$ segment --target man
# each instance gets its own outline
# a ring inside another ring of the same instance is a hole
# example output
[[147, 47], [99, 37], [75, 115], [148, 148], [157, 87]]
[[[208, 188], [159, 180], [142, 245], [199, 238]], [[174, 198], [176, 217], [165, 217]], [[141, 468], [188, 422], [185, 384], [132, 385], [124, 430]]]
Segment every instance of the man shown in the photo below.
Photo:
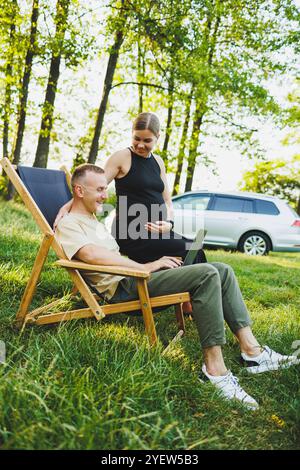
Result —
[[[202, 377], [216, 386], [224, 397], [240, 401], [250, 409], [258, 409], [258, 403], [240, 387], [238, 381], [226, 367], [223, 359], [221, 347], [225, 342], [224, 318], [238, 340], [241, 348], [241, 357], [249, 372], [257, 373], [289, 366], [300, 362], [295, 356], [282, 356], [266, 346], [261, 347], [254, 336], [250, 327], [251, 321], [232, 268], [224, 263], [208, 263], [179, 267], [183, 263], [174, 257], [165, 256], [153, 262], [141, 264], [120, 255], [117, 243], [95, 216], [107, 197], [107, 181], [103, 170], [96, 165], [84, 164], [76, 168], [72, 177], [72, 184], [74, 200], [71, 211], [58, 222], [57, 237], [69, 259], [75, 258], [86, 263], [119, 266], [151, 272], [148, 288], [151, 297], [185, 291], [189, 291], [192, 299], [193, 315], [199, 334], [204, 356], [204, 363], [202, 367]], [[135, 278], [96, 273], [88, 276], [90, 280], [111, 303], [136, 299], [138, 296]]]

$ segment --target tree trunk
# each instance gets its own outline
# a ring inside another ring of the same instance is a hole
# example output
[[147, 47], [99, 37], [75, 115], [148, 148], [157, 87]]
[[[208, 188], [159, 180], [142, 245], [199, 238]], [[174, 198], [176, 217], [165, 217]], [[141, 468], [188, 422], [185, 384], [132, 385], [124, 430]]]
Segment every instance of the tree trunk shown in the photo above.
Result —
[[180, 142], [179, 150], [177, 158], [177, 167], [174, 184], [173, 189], [173, 195], [177, 195], [179, 191], [180, 176], [181, 176], [182, 169], [184, 158], [184, 152], [187, 139], [188, 129], [190, 118], [191, 105], [192, 97], [192, 91], [188, 98], [185, 115], [185, 119], [183, 127], [182, 134]]
[[[196, 164], [197, 154], [197, 150], [199, 143], [199, 139], [201, 127], [206, 109], [207, 97], [202, 97], [202, 99], [198, 99], [196, 105], [196, 109], [194, 118], [193, 125], [192, 137], [190, 143], [189, 156], [188, 161], [187, 178], [185, 187], [185, 191], [191, 191], [192, 185]], [[220, 25], [220, 16], [218, 13], [215, 20], [214, 27], [212, 24], [211, 18], [209, 13], [207, 21], [207, 32], [206, 36], [207, 46], [207, 64], [209, 68], [212, 66], [213, 57], [215, 50], [217, 39], [218, 32]]]
[[8, 48], [7, 59], [5, 69], [5, 79], [6, 83], [5, 92], [5, 99], [3, 111], [3, 133], [2, 137], [3, 143], [3, 158], [8, 158], [9, 156], [8, 146], [9, 140], [9, 126], [11, 110], [11, 104], [12, 100], [11, 89], [13, 69], [12, 65], [13, 59], [13, 53], [12, 51], [15, 38], [15, 32], [16, 30], [15, 21], [17, 5], [17, 1], [14, 0], [10, 19], [11, 23], [8, 44]]
[[173, 110], [174, 98], [173, 100], [174, 81], [174, 77], [172, 73], [169, 80], [168, 93], [168, 110], [166, 128], [165, 137], [162, 152], [162, 157], [165, 163], [166, 169], [167, 171], [168, 169], [168, 146], [171, 134], [171, 127]]
[[56, 10], [56, 25], [55, 40], [59, 43], [58, 51], [52, 53], [49, 76], [43, 108], [41, 126], [35, 158], [33, 166], [38, 167], [46, 168], [47, 166], [50, 142], [50, 137], [53, 124], [54, 105], [55, 101], [58, 80], [60, 72], [60, 66], [64, 37], [67, 25], [68, 7], [69, 9], [70, 0], [58, 0]]
[[18, 107], [19, 113], [16, 140], [13, 153], [13, 164], [18, 164], [20, 160], [20, 155], [25, 124], [26, 116], [26, 110], [28, 95], [28, 90], [31, 72], [32, 68], [32, 64], [34, 53], [37, 29], [37, 24], [39, 12], [39, 0], [33, 0], [32, 14], [31, 19], [31, 27], [29, 45], [26, 56], [25, 61], [24, 73], [22, 81], [22, 87], [19, 105]]
[[[26, 117], [26, 110], [28, 95], [28, 90], [33, 60], [36, 37], [38, 16], [39, 14], [39, 0], [33, 0], [30, 37], [29, 44], [25, 60], [24, 73], [23, 75], [21, 92], [19, 105], [18, 108], [18, 118], [16, 139], [14, 147], [12, 156], [13, 164], [17, 165], [20, 161], [20, 157]], [[11, 182], [9, 182], [8, 187], [8, 191], [7, 198], [8, 200], [12, 198], [14, 194], [14, 188]]]
[[[4, 114], [3, 119], [3, 156], [4, 158], [8, 158], [9, 154], [8, 150], [9, 132], [9, 126], [11, 106], [11, 87], [10, 78], [12, 75], [12, 65], [9, 61], [6, 65], [5, 76], [9, 79], [6, 85], [5, 94]], [[13, 29], [11, 26], [11, 30]]]
[[203, 120], [205, 112], [199, 101], [196, 105], [195, 116], [194, 114], [193, 124], [192, 135], [189, 148], [189, 152], [187, 173], [187, 177], [185, 187], [185, 191], [191, 191], [192, 187], [192, 183], [195, 169], [197, 156], [197, 152], [199, 141], [200, 131]]
[[[138, 42], [138, 77], [138, 82], [142, 81], [144, 79], [145, 71], [144, 50], [142, 53], [142, 49], [140, 43]], [[139, 84], [138, 88], [139, 98], [139, 113], [142, 113], [143, 111], [144, 86]]]
[[90, 150], [88, 159], [88, 163], [94, 164], [96, 160], [98, 152], [99, 145], [99, 141], [103, 124], [106, 109], [109, 95], [111, 88], [121, 46], [124, 40], [125, 34], [123, 30], [121, 30], [116, 32], [114, 45], [112, 47], [110, 54], [104, 82], [104, 86], [100, 106], [98, 111], [95, 129], [93, 138]]
[[299, 193], [298, 199], [296, 211], [299, 216], [300, 216], [300, 195]]

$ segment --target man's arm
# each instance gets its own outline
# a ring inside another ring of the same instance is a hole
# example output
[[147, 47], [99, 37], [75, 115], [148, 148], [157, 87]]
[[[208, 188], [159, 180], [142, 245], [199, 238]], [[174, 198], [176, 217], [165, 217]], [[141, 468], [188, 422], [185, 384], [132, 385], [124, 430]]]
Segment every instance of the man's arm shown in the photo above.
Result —
[[139, 270], [150, 273], [162, 269], [166, 269], [178, 267], [182, 264], [182, 261], [174, 257], [163, 257], [153, 262], [142, 264], [134, 261], [119, 254], [93, 244], [88, 244], [78, 250], [74, 257], [79, 260], [91, 264], [96, 264], [112, 266], [116, 266]]

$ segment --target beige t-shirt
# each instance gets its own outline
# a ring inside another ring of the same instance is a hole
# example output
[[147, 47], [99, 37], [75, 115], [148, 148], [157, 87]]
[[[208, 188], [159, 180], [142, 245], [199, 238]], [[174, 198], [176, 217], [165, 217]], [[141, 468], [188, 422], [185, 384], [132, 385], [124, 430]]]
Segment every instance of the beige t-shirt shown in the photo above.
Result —
[[[79, 249], [88, 244], [98, 245], [119, 254], [119, 249], [118, 244], [102, 223], [99, 222], [95, 216], [84, 215], [70, 212], [63, 217], [59, 222], [56, 231], [56, 237], [61, 244], [68, 259], [72, 259]], [[99, 292], [104, 294], [108, 301], [113, 296], [117, 288], [119, 281], [125, 277], [121, 276], [107, 274], [87, 272], [81, 271], [88, 280], [96, 287]]]

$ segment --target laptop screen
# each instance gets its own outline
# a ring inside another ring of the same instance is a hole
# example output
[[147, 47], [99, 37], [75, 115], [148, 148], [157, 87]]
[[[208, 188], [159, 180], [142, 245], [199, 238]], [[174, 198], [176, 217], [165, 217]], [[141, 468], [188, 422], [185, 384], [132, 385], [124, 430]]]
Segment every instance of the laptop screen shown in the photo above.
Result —
[[194, 261], [197, 255], [199, 250], [202, 249], [203, 243], [203, 241], [207, 233], [207, 230], [201, 229], [197, 232], [197, 234], [184, 260], [183, 265], [184, 266], [193, 264]]

